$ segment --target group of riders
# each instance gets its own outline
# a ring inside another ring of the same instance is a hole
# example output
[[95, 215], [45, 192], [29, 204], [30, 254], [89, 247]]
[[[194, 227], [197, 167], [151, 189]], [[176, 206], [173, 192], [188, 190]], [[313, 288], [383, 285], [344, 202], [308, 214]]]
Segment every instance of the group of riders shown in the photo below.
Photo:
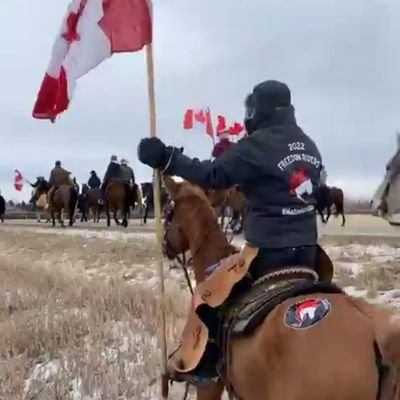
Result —
[[[90, 171], [90, 176], [87, 183], [83, 185], [82, 192], [84, 193], [88, 190], [96, 190], [100, 192], [99, 200], [98, 201], [100, 206], [104, 204], [106, 196], [106, 190], [108, 185], [113, 182], [119, 182], [123, 184], [125, 189], [127, 206], [129, 207], [130, 201], [132, 197], [135, 183], [135, 176], [132, 168], [130, 167], [127, 159], [123, 158], [119, 161], [116, 155], [112, 155], [102, 182], [95, 170]], [[47, 206], [51, 208], [55, 191], [61, 186], [75, 187], [79, 193], [79, 186], [76, 181], [76, 179], [71, 177], [71, 172], [64, 168], [60, 161], [56, 161], [54, 167], [51, 171], [47, 185]], [[36, 182], [30, 184], [35, 190], [42, 185], [45, 180], [43, 176], [38, 176]], [[35, 191], [30, 202], [35, 204], [38, 200], [38, 193]]]

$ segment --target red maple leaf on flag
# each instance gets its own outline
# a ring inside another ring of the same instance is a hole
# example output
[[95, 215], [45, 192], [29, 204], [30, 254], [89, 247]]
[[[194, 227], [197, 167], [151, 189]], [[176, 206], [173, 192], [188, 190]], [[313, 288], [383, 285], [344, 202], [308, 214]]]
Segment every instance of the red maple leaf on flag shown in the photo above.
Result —
[[112, 53], [132, 51], [137, 51], [141, 49], [146, 45], [152, 43], [152, 24], [150, 2], [149, 0], [103, 0], [104, 17], [99, 21], [99, 25], [110, 42]]
[[80, 40], [80, 36], [77, 31], [77, 28], [78, 22], [82, 14], [87, 2], [87, 0], [81, 0], [78, 11], [76, 13], [74, 12], [70, 12], [66, 20], [66, 28], [67, 28], [66, 32], [61, 35], [67, 42], [71, 43], [75, 41], [79, 41]]
[[207, 122], [205, 112], [204, 114], [204, 110], [201, 110], [194, 113], [194, 119], [198, 122], [203, 124]]
[[239, 135], [244, 129], [243, 125], [237, 122], [235, 122], [229, 129], [229, 133], [232, 135]]

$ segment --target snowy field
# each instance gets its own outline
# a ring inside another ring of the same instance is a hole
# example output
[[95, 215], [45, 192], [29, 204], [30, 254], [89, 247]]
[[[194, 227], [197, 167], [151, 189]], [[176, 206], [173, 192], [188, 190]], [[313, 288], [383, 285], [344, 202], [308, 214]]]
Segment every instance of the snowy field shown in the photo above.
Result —
[[[71, 229], [54, 229], [34, 223], [12, 223], [8, 221], [0, 230], [0, 399], [70, 399], [74, 400], [117, 399], [158, 399], [159, 384], [156, 380], [159, 367], [158, 336], [157, 283], [154, 234], [151, 227], [132, 226], [126, 231], [119, 229], [108, 230], [103, 227], [81, 226]], [[347, 240], [336, 240], [333, 231], [338, 229], [334, 220], [331, 228], [325, 228], [321, 234], [331, 234], [322, 238], [326, 249], [335, 262], [337, 282], [353, 295], [366, 297], [370, 300], [400, 309], [400, 268], [400, 238], [395, 231], [386, 232], [383, 225], [377, 235], [379, 242], [373, 237], [358, 241], [352, 237], [350, 225], [342, 234]], [[189, 293], [180, 270], [169, 269], [166, 262], [167, 319], [169, 350], [173, 349], [183, 324], [189, 298]], [[182, 399], [182, 385], [175, 384], [172, 389], [171, 399]], [[392, 239], [386, 243], [385, 236]], [[358, 237], [361, 231], [353, 234]]]

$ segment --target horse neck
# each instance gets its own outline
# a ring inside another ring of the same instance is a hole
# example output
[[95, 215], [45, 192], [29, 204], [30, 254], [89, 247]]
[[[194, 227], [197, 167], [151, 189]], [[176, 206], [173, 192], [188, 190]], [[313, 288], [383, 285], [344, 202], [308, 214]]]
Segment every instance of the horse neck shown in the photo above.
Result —
[[195, 238], [189, 239], [190, 250], [193, 258], [193, 266], [196, 283], [202, 282], [205, 278], [205, 272], [208, 267], [218, 262], [232, 253], [232, 249], [227, 241], [225, 236], [215, 221], [210, 221], [209, 225], [201, 226], [195, 226], [190, 230], [193, 232], [207, 232], [208, 226], [216, 226], [206, 237]]

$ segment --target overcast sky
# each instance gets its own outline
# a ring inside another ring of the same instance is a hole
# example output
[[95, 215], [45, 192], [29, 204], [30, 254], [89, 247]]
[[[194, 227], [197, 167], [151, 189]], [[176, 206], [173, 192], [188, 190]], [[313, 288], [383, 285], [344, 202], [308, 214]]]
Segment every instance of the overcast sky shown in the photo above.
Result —
[[[395, 152], [395, 130], [400, 127], [400, 3], [395, 0], [299, 0], [293, 1], [271, 0], [220, 0], [216, 1], [154, 0], [156, 88], [159, 136], [166, 142], [185, 146], [187, 155], [208, 158], [212, 147], [211, 140], [204, 135], [182, 131], [182, 119], [185, 108], [208, 105], [214, 113], [221, 113], [233, 120], [241, 120], [243, 116], [243, 99], [256, 83], [269, 78], [286, 81], [290, 87], [299, 125], [318, 143], [328, 171], [328, 183], [340, 185], [353, 196], [370, 196], [383, 175], [386, 161]], [[2, 3], [0, 15], [0, 89], [1, 142], [0, 147], [0, 189], [6, 197], [21, 198], [13, 189], [13, 170], [17, 168], [32, 181], [38, 173], [47, 176], [57, 158], [80, 180], [86, 180], [91, 169], [96, 169], [102, 176], [112, 153], [129, 159], [140, 181], [150, 179], [151, 171], [136, 160], [136, 148], [140, 138], [148, 135], [148, 109], [144, 52], [114, 56], [79, 81], [70, 109], [55, 124], [31, 118], [31, 113], [38, 89], [49, 60], [50, 52], [69, 0], [14, 0]]]

